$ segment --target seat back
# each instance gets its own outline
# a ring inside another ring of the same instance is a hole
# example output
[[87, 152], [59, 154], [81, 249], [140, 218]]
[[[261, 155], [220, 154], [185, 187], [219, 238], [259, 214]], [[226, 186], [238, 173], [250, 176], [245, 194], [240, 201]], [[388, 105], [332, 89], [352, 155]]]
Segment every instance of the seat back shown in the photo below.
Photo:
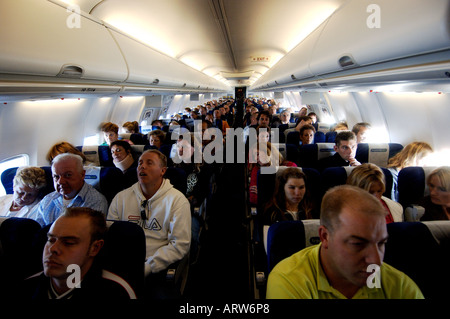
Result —
[[359, 143], [357, 149], [355, 157], [359, 162], [364, 163], [372, 163], [377, 165], [381, 167], [386, 167], [390, 158], [394, 156], [403, 149], [403, 145], [396, 143]]
[[[408, 275], [419, 287], [424, 295], [426, 299], [434, 299], [447, 298], [448, 292], [448, 286], [450, 282], [450, 276], [448, 272], [449, 262], [449, 247], [444, 244], [444, 240], [438, 242], [428, 226], [424, 223], [418, 222], [401, 222], [387, 224], [389, 239], [386, 245], [385, 250], [384, 262], [394, 267]], [[446, 237], [450, 238], [449, 228], [446, 228]], [[448, 225], [448, 222], [444, 221]]]
[[105, 145], [87, 145], [83, 146], [76, 146], [76, 148], [82, 152], [85, 156], [88, 162], [92, 163], [95, 166], [114, 166], [113, 160], [109, 146]]
[[334, 147], [334, 143], [316, 143], [314, 144], [304, 145], [300, 147], [298, 153], [300, 166], [303, 167], [318, 168], [318, 161], [323, 158], [331, 156], [335, 154]]
[[[327, 168], [321, 172], [320, 179], [320, 183], [322, 187], [322, 195], [329, 189], [335, 186], [342, 185], [346, 184], [347, 179], [355, 167], [351, 166], [346, 167], [333, 167]], [[385, 191], [383, 195], [389, 198], [391, 194], [393, 183], [393, 179], [392, 174], [389, 170], [385, 168], [381, 168], [385, 176]]]
[[314, 135], [314, 143], [324, 143], [326, 142], [326, 138], [325, 133], [321, 131], [317, 131]]
[[33, 243], [41, 227], [37, 222], [31, 219], [23, 218], [6, 218], [0, 217], [0, 283], [2, 294], [10, 291], [7, 287], [12, 287], [22, 280], [35, 273], [39, 269], [39, 262], [32, 258], [33, 254]]
[[146, 256], [145, 235], [143, 230], [139, 225], [125, 221], [115, 221], [113, 222], [108, 222], [108, 231], [105, 240], [105, 244], [101, 251], [99, 257], [103, 265], [103, 269], [110, 271], [118, 275], [128, 282], [133, 288], [138, 298], [143, 295], [145, 282], [144, 273], [144, 265]]
[[165, 178], [169, 179], [169, 180], [174, 187], [185, 195], [186, 195], [187, 191], [187, 177], [186, 173], [183, 169], [176, 167], [168, 167], [164, 176]]
[[[14, 168], [9, 168], [4, 171], [1, 175], [1, 180], [2, 184], [5, 189], [6, 194], [13, 194], [13, 181], [18, 168], [19, 167], [12, 167]], [[54, 191], [53, 181], [52, 177], [51, 168], [50, 166], [42, 166], [44, 167], [40, 167], [44, 170], [46, 177], [46, 186], [40, 190], [39, 197], [41, 198], [48, 194], [49, 193]]]
[[415, 204], [418, 204], [423, 197], [428, 195], [429, 193], [428, 187], [426, 183], [427, 178], [432, 171], [438, 167], [406, 167], [401, 170], [398, 175], [398, 188], [399, 202], [405, 207]]
[[[278, 166], [276, 174], [264, 174], [258, 173], [257, 187], [258, 193], [258, 210], [261, 211], [266, 203], [272, 198], [275, 188], [276, 175], [287, 167], [283, 166]], [[310, 168], [306, 168], [296, 167], [306, 175], [307, 182], [306, 186], [309, 190], [310, 194], [312, 195], [313, 199], [317, 201], [320, 198], [315, 195], [320, 194], [320, 184], [319, 186], [320, 173], [316, 169]]]
[[318, 229], [320, 225], [320, 220], [316, 219], [311, 220], [295, 221], [284, 221], [276, 223], [270, 226], [267, 235], [267, 268], [268, 274], [278, 262], [307, 247], [320, 243], [318, 232]]

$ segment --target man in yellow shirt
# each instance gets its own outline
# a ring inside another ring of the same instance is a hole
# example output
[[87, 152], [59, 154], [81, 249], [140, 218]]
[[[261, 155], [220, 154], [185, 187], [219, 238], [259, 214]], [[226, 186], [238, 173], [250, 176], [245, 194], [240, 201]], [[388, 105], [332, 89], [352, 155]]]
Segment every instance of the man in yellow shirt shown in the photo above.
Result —
[[363, 190], [352, 186], [342, 185], [328, 191], [323, 198], [321, 210], [321, 223], [319, 230], [320, 244], [302, 250], [278, 263], [269, 275], [266, 298], [271, 299], [361, 299], [420, 299], [424, 298], [422, 293], [416, 284], [405, 274], [383, 262], [385, 245], [388, 237], [385, 219], [385, 211], [376, 198]]

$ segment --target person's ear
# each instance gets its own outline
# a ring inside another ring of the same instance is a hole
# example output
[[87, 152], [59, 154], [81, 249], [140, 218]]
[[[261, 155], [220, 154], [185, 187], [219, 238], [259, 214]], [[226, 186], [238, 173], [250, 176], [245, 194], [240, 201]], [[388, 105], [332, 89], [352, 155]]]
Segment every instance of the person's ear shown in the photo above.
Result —
[[321, 225], [318, 230], [319, 234], [319, 237], [322, 244], [322, 247], [326, 248], [324, 249], [328, 248], [329, 243], [330, 233], [328, 229], [325, 226]]
[[91, 244], [90, 251], [90, 256], [95, 257], [100, 251], [104, 244], [104, 240], [102, 239], [98, 240], [96, 240]]

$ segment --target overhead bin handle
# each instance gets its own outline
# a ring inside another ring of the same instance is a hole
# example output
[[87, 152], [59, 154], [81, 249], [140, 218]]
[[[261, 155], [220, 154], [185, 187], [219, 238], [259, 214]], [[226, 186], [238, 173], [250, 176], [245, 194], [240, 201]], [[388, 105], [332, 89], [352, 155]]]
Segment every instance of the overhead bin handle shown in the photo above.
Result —
[[60, 77], [79, 78], [81, 78], [82, 77], [84, 73], [84, 69], [80, 66], [78, 65], [67, 64], [63, 65], [60, 71], [57, 76]]
[[345, 69], [358, 66], [354, 59], [351, 55], [345, 55], [340, 58], [339, 58], [338, 62], [341, 67], [341, 68]]

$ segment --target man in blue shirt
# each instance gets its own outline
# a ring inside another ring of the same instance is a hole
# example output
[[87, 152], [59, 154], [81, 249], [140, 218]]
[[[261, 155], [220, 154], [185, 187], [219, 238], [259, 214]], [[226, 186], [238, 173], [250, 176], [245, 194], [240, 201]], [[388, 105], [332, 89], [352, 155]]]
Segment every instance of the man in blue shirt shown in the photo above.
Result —
[[48, 225], [55, 221], [66, 207], [88, 207], [106, 214], [108, 209], [108, 204], [106, 198], [98, 191], [84, 181], [85, 173], [83, 166], [82, 158], [77, 155], [69, 153], [63, 153], [54, 158], [52, 164], [52, 174], [55, 191], [49, 194], [42, 199], [39, 205], [36, 215], [30, 217], [37, 221], [42, 225]]

